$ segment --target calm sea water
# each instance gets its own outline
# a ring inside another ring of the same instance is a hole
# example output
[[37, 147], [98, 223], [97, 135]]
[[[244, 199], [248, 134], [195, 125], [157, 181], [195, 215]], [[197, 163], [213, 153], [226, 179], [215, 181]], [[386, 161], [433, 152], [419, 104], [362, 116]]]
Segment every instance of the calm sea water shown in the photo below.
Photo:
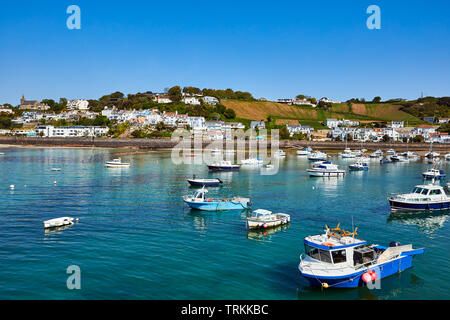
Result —
[[[428, 166], [422, 163], [380, 165], [372, 161], [369, 172], [349, 172], [345, 178], [333, 179], [309, 178], [305, 171], [311, 164], [291, 153], [282, 163], [279, 173], [274, 176], [263, 176], [252, 170], [242, 170], [238, 173], [211, 174], [204, 165], [173, 165], [169, 153], [124, 155], [121, 160], [132, 163], [131, 169], [107, 169], [102, 165], [121, 150], [77, 149], [42, 149], [0, 148], [6, 154], [0, 157], [0, 299], [449, 299], [450, 285], [449, 263], [450, 253], [448, 214], [392, 216], [386, 198], [390, 193], [409, 191], [414, 185], [422, 182], [420, 173]], [[297, 268], [305, 236], [321, 233], [324, 225], [333, 226], [340, 222], [347, 229], [351, 229], [353, 219], [361, 238], [371, 243], [386, 244], [393, 240], [426, 248], [426, 253], [413, 261], [414, 268], [383, 280], [381, 290], [355, 289], [311, 289], [300, 276]], [[194, 174], [198, 176], [219, 177], [225, 182], [223, 188], [210, 188], [210, 195], [225, 196], [241, 195], [251, 197], [254, 207], [290, 213], [292, 222], [287, 228], [265, 233], [248, 233], [245, 228], [245, 212], [202, 213], [186, 209], [181, 200], [182, 195], [194, 193], [185, 180]], [[65, 230], [48, 234], [44, 233], [42, 221], [61, 216], [79, 217], [80, 222]], [[68, 290], [66, 268], [77, 264], [81, 269], [81, 290]], [[335, 158], [335, 162], [345, 165], [349, 163]], [[61, 172], [49, 171], [54, 167], [62, 168]], [[8, 189], [11, 184], [15, 185], [15, 191]]]

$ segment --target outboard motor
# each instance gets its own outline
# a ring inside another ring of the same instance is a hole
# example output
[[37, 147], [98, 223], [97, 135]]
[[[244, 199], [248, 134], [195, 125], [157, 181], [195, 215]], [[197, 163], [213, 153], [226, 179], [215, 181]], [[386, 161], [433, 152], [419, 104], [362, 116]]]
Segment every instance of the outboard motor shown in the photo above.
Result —
[[401, 243], [396, 241], [392, 241], [391, 243], [390, 241], [389, 247], [396, 247], [401, 246]]

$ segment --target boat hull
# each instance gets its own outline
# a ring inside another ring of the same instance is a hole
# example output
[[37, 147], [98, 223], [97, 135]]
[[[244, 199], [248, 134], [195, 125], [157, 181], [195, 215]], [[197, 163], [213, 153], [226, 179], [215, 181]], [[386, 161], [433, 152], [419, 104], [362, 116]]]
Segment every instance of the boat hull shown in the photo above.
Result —
[[[321, 287], [324, 282], [330, 287], [339, 288], [355, 288], [366, 285], [362, 279], [362, 275], [368, 270], [365, 269], [345, 276], [338, 277], [326, 276], [328, 277], [320, 276], [316, 276], [312, 274], [302, 273], [301, 274], [310, 284], [312, 286]], [[374, 267], [370, 267], [369, 269], [375, 271], [380, 280], [408, 269], [412, 267], [412, 261], [413, 255], [401, 255], [398, 259], [387, 262]], [[300, 273], [302, 271], [299, 266]]]
[[216, 187], [220, 186], [220, 181], [197, 181], [189, 179], [187, 180], [190, 185], [193, 186], [204, 187], [202, 186], [211, 187]]
[[222, 166], [208, 165], [209, 170], [212, 171], [239, 171], [240, 167], [241, 166]]
[[312, 177], [334, 177], [345, 176], [346, 171], [332, 171], [326, 172], [316, 171], [312, 171], [308, 170], [308, 174]]
[[249, 219], [247, 220], [247, 224], [249, 229], [264, 229], [276, 227], [281, 225], [285, 225], [289, 223], [290, 223], [290, 217], [287, 217], [283, 219], [279, 219], [272, 221], [265, 221], [267, 222], [253, 220]]
[[402, 202], [397, 200], [389, 199], [389, 203], [391, 207], [391, 209], [400, 210], [411, 210], [424, 211], [445, 210], [450, 210], [450, 201], [439, 202], [431, 203], [414, 203]]
[[250, 205], [249, 202], [235, 202], [231, 201], [209, 202], [198, 202], [186, 200], [183, 201], [191, 208], [196, 210], [207, 211], [220, 211], [237, 210], [250, 209]]

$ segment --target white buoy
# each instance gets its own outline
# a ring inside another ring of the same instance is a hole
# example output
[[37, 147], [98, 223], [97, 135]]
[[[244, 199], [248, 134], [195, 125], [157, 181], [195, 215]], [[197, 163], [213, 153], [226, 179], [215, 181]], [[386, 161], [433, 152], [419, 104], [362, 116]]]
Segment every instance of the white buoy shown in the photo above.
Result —
[[312, 189], [315, 190], [315, 187], [313, 185]]
[[10, 189], [12, 190], [16, 187], [14, 185], [10, 185]]

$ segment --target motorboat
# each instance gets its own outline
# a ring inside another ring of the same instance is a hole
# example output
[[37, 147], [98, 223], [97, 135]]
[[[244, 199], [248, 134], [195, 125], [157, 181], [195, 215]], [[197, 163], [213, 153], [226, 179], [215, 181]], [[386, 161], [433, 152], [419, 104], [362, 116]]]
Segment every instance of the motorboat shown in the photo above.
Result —
[[194, 195], [183, 196], [183, 200], [190, 208], [198, 210], [207, 211], [215, 211], [238, 210], [249, 209], [252, 204], [249, 198], [239, 197], [234, 197], [230, 199], [222, 198], [206, 198], [206, 193], [208, 192], [204, 187], [194, 193]]
[[236, 164], [232, 164], [232, 162], [227, 160], [223, 160], [221, 161], [217, 161], [210, 165], [208, 165], [209, 170], [214, 171], [237, 171], [239, 170], [241, 165]]
[[297, 150], [296, 154], [299, 156], [307, 156], [309, 155], [313, 152], [312, 148], [308, 147], [307, 147], [302, 150]]
[[47, 220], [43, 222], [44, 226], [44, 228], [53, 228], [65, 226], [70, 225], [71, 225], [75, 222], [73, 222], [74, 218], [70, 217], [59, 217], [61, 218], [50, 219], [52, 220]]
[[382, 150], [378, 150], [369, 155], [370, 158], [380, 158], [384, 155], [383, 154]]
[[258, 166], [263, 164], [263, 160], [255, 157], [253, 157], [251, 158], [242, 160], [241, 163], [242, 165], [253, 166]]
[[57, 171], [55, 172], [61, 171], [61, 168], [52, 168], [49, 170], [53, 171]]
[[216, 187], [221, 186], [219, 185], [223, 183], [223, 181], [217, 178], [209, 179], [199, 179], [195, 177], [195, 174], [192, 179], [187, 179], [188, 183], [192, 186], [203, 187], [205, 186], [210, 187]]
[[381, 159], [380, 160], [380, 164], [393, 163], [393, 161], [391, 159], [387, 158], [383, 158]]
[[258, 209], [253, 211], [247, 219], [247, 225], [249, 229], [263, 229], [275, 227], [286, 224], [290, 223], [290, 215], [283, 213], [274, 213], [271, 211], [263, 209]]
[[118, 159], [113, 159], [112, 161], [108, 161], [105, 163], [105, 167], [110, 168], [126, 168], [130, 167], [130, 163], [125, 163], [121, 161], [121, 158], [116, 158]]
[[416, 160], [420, 158], [420, 156], [416, 153], [409, 151], [408, 151], [401, 153], [401, 156], [405, 157], [411, 160]]
[[300, 262], [298, 268], [302, 276], [313, 286], [325, 288], [354, 288], [364, 286], [375, 287], [380, 280], [403, 271], [412, 267], [412, 260], [416, 255], [424, 253], [425, 248], [413, 249], [412, 244], [403, 245], [395, 241], [390, 242], [389, 247], [373, 244], [369, 246], [366, 240], [357, 239], [357, 228], [352, 232], [348, 232], [338, 227], [330, 229], [326, 226], [325, 233], [304, 238], [305, 254], [300, 254]]
[[424, 179], [434, 179], [438, 180], [442, 179], [446, 177], [446, 175], [445, 171], [433, 168], [431, 168], [426, 171], [422, 173], [422, 175]]
[[397, 152], [393, 149], [390, 149], [386, 151], [386, 154], [389, 155], [395, 155], [396, 153]]
[[429, 151], [429, 152], [425, 154], [425, 157], [430, 159], [434, 158], [438, 158], [440, 155], [439, 153], [432, 150]]
[[344, 159], [351, 158], [355, 158], [358, 156], [353, 152], [350, 150], [352, 149], [346, 148], [344, 151], [344, 152], [339, 153], [339, 156]]
[[274, 153], [274, 157], [278, 157], [283, 158], [281, 157], [286, 157], [286, 153], [282, 150], [280, 149], [278, 150]]
[[450, 193], [447, 185], [445, 188], [439, 185], [428, 184], [430, 185], [416, 185], [411, 193], [401, 194], [395, 194], [388, 197], [388, 200], [392, 211], [405, 210], [419, 210], [423, 211], [436, 210], [446, 210], [450, 209]]
[[327, 158], [327, 154], [325, 152], [317, 151], [312, 153], [308, 156], [308, 160], [311, 161], [325, 161]]
[[446, 161], [450, 161], [450, 153], [447, 153], [444, 157]]
[[390, 159], [393, 162], [409, 162], [409, 158], [407, 158], [407, 157], [396, 154], [396, 155], [391, 156]]
[[349, 166], [350, 171], [364, 171], [369, 169], [369, 167], [367, 163], [365, 162], [357, 162], [350, 165]]
[[317, 163], [311, 168], [306, 170], [310, 176], [315, 177], [332, 177], [345, 176], [346, 172], [346, 171], [338, 168], [338, 165], [334, 164], [333, 164], [329, 161], [321, 161]]

